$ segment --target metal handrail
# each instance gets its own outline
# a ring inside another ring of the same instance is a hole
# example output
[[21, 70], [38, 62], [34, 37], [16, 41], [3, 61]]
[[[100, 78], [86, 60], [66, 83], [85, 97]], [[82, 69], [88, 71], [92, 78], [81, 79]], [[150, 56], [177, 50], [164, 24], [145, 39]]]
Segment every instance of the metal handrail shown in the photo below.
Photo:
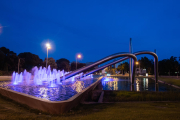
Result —
[[[149, 54], [153, 56], [154, 56], [154, 69], [155, 77], [155, 81], [157, 84], [158, 78], [158, 57], [156, 53], [149, 51], [141, 51], [134, 53], [134, 55]], [[118, 60], [110, 63], [98, 68], [91, 71], [85, 74], [86, 75], [88, 75], [100, 70], [101, 70], [107, 67], [115, 64], [125, 60], [128, 59], [129, 59], [129, 57], [125, 57], [123, 58]], [[134, 83], [134, 81], [130, 81], [132, 82], [133, 85]], [[134, 69], [132, 73], [135, 73]]]
[[[129, 59], [129, 57], [133, 58], [133, 59], [136, 63], [137, 59], [136, 56], [134, 54], [130, 53], [116, 53], [118, 54], [114, 54], [106, 57], [92, 64], [87, 66], [74, 71], [70, 73], [65, 75], [65, 79], [69, 78], [84, 71], [94, 67], [107, 61], [111, 60], [115, 58], [122, 57], [126, 57], [127, 55]], [[136, 67], [134, 63], [133, 64], [133, 70], [131, 80], [134, 85], [134, 81], [135, 73], [134, 75], [135, 71], [135, 67]], [[60, 80], [63, 80], [63, 77], [61, 77]]]

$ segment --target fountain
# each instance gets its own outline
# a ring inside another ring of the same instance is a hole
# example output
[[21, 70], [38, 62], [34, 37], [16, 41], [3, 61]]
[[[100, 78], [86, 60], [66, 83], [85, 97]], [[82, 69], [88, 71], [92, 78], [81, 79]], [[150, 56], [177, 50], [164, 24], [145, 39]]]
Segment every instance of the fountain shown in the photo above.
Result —
[[25, 104], [35, 109], [36, 109], [52, 113], [55, 114], [62, 113], [70, 109], [70, 108], [79, 104], [81, 98], [85, 95], [96, 86], [100, 83], [101, 78], [95, 79], [94, 79], [92, 74], [88, 75], [83, 74], [82, 72], [71, 77], [67, 79], [66, 79], [65, 75], [66, 75], [72, 72], [65, 72], [63, 69], [62, 71], [54, 69], [52, 71], [49, 65], [48, 68], [42, 67], [36, 67], [32, 68], [31, 72], [25, 70], [21, 73], [13, 72], [11, 81], [4, 81], [0, 82], [0, 94], [1, 94], [20, 103]]
[[[27, 85], [25, 86], [34, 85], [44, 85], [48, 87], [58, 87], [56, 86], [63, 83], [61, 82], [67, 81], [71, 81], [69, 80], [74, 81], [76, 79], [81, 78], [85, 79], [89, 78], [93, 78], [92, 74], [87, 76], [84, 76], [83, 73], [78, 74], [72, 77], [65, 80], [65, 75], [69, 73], [70, 72], [65, 72], [63, 69], [62, 71], [54, 69], [51, 72], [51, 69], [49, 65], [47, 69], [44, 67], [45, 68], [39, 67], [40, 68], [36, 67], [32, 68], [32, 73], [28, 72], [25, 70], [19, 74], [14, 72], [13, 71], [12, 80], [12, 84], [15, 85]], [[60, 77], [63, 77], [63, 81], [60, 81]]]
[[[63, 69], [62, 71], [54, 69], [52, 71], [49, 65], [47, 69], [44, 67], [39, 67], [39, 68], [35, 66], [35, 67], [32, 68], [31, 73], [25, 70], [22, 72], [18, 74], [17, 72], [13, 72], [12, 76], [12, 80], [11, 82], [7, 81], [3, 82], [0, 82], [0, 87], [2, 87], [11, 90], [21, 93], [24, 93], [33, 96], [50, 101], [62, 101], [66, 100], [79, 93], [96, 81], [96, 79], [93, 79], [93, 75], [91, 74], [86, 76], [85, 74], [81, 73], [75, 75], [67, 79], [65, 79], [65, 75], [66, 75], [71, 72], [65, 72]], [[64, 79], [59, 79], [62, 78]]]

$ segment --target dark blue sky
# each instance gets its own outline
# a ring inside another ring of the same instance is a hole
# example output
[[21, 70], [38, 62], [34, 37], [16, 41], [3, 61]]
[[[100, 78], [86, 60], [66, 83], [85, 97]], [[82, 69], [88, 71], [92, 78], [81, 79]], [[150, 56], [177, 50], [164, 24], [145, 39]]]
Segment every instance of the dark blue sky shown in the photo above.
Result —
[[0, 0], [0, 26], [4, 26], [0, 28], [0, 47], [6, 47], [18, 54], [22, 52], [30, 52], [38, 55], [43, 60], [46, 56], [46, 51], [45, 44], [47, 40], [53, 45], [53, 49], [49, 50], [49, 57], [53, 57], [55, 59], [66, 58], [71, 61], [74, 61], [76, 53], [82, 53], [83, 55], [81, 62], [93, 62], [111, 54], [119, 52], [129, 52], [129, 39], [132, 38], [133, 52], [144, 50], [154, 51], [156, 48], [159, 60], [170, 58], [172, 56], [180, 57], [180, 6], [180, 0], [111, 0], [77, 0], [53, 0], [49, 1], [41, 0], [31, 0], [28, 2], [24, 0]]

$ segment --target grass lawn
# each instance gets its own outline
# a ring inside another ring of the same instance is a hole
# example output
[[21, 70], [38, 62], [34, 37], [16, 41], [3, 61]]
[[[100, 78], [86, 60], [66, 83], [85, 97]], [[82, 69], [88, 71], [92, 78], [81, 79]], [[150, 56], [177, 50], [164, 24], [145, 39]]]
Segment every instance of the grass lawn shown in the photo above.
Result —
[[[180, 118], [180, 113], [179, 115], [180, 107], [180, 102], [129, 102], [125, 102], [102, 104], [82, 104], [75, 108], [71, 110], [67, 113], [59, 115], [53, 115], [41, 112], [42, 111], [35, 110], [30, 108], [25, 105], [20, 104], [0, 95], [0, 119], [11, 119], [9, 120], [16, 119], [40, 119], [44, 120], [48, 119], [69, 120], [120, 120], [154, 120], [179, 120]], [[175, 92], [169, 93], [154, 92], [150, 93], [140, 92], [112, 92], [106, 99], [112, 98], [112, 102], [115, 101], [140, 101], [165, 100], [169, 100], [180, 101], [180, 94]], [[174, 81], [177, 79], [169, 80], [172, 78], [164, 78], [168, 81]], [[165, 80], [160, 77], [159, 80]], [[169, 83], [172, 84], [174, 83]]]
[[167, 83], [175, 85], [180, 86], [180, 79], [171, 78], [165, 77], [159, 77], [158, 79]]
[[106, 91], [105, 89], [104, 93], [104, 97], [103, 101], [106, 102], [116, 102], [133, 101], [180, 101], [180, 92], [175, 92], [171, 91], [167, 92], [154, 92], [146, 91], [142, 92], [124, 91]]
[[127, 120], [131, 119], [138, 120], [145, 120], [143, 119], [150, 120], [167, 120], [169, 119], [176, 120], [180, 119], [180, 113], [179, 115], [180, 107], [180, 102], [124, 102], [120, 103], [100, 104], [87, 104], [81, 105], [65, 114], [59, 115], [52, 115], [40, 112], [40, 111], [35, 110], [31, 109], [26, 106], [17, 103], [4, 97], [0, 96], [0, 119], [39, 119], [46, 120], [44, 119], [73, 120], [80, 120], [78, 119], [85, 120], [98, 120], [96, 119], [103, 120]]

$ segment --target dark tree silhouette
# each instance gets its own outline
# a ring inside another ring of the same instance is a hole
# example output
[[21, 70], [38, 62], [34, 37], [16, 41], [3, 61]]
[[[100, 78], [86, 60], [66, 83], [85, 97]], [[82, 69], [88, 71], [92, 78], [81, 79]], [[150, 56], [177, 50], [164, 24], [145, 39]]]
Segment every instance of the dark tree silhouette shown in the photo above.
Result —
[[[81, 63], [77, 62], [77, 69], [87, 66], [86, 65], [85, 63]], [[76, 69], [76, 62], [72, 62], [71, 65], [71, 71], [77, 70]]]
[[[55, 58], [54, 60], [51, 56], [49, 59], [48, 57], [48, 65], [47, 63], [48, 67], [50, 64], [51, 70], [53, 69], [57, 69], [57, 65], [55, 61]], [[46, 67], [46, 57], [42, 64], [43, 67]]]
[[18, 58], [16, 54], [17, 53], [15, 53], [12, 51], [11, 51], [8, 49], [4, 47], [1, 47], [0, 50], [1, 51], [0, 54], [1, 60], [0, 58], [1, 66], [0, 64], [0, 69], [4, 71], [12, 71], [17, 70]]
[[56, 61], [57, 65], [57, 69], [60, 70], [70, 71], [70, 61], [64, 58], [62, 58]]
[[[164, 59], [160, 61], [159, 62], [159, 67], [158, 65], [159, 69], [159, 74], [162, 75], [170, 75], [168, 76], [173, 75], [178, 75], [178, 73], [180, 67], [178, 66], [180, 66], [177, 60], [176, 61], [177, 57], [175, 57], [171, 56], [170, 59]], [[175, 73], [176, 71], [177, 73]]]
[[128, 72], [129, 70], [129, 63], [127, 62], [124, 63], [119, 65], [118, 64], [117, 71], [119, 71], [123, 72], [124, 75], [124, 72]]
[[146, 69], [146, 72], [149, 74], [154, 74], [154, 61], [152, 59], [150, 60], [146, 57], [142, 57], [140, 58], [142, 59], [138, 60], [140, 65], [140, 68]]
[[0, 70], [3, 70], [4, 69], [5, 57], [6, 57], [4, 53], [4, 51], [3, 53], [0, 49]]
[[41, 60], [38, 55], [33, 54], [29, 52], [23, 52], [25, 53], [21, 53], [18, 55], [22, 64], [23, 69], [31, 70], [34, 66], [39, 66], [37, 67], [41, 66], [42, 62], [42, 58]]

